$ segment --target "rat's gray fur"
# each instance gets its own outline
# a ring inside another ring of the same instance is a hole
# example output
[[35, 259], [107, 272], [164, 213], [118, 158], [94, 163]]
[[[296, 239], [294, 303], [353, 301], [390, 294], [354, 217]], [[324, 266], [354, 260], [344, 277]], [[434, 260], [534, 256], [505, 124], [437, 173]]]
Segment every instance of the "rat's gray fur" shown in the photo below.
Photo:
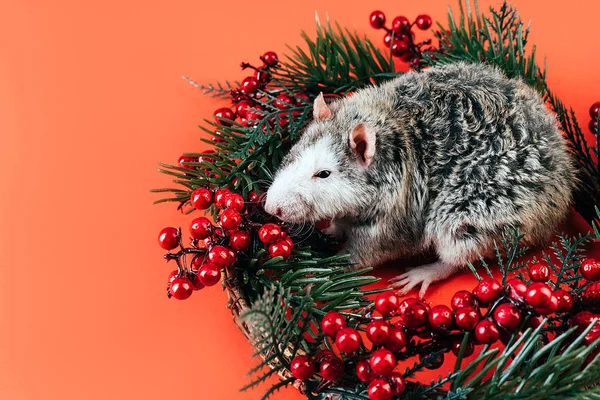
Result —
[[[572, 162], [564, 139], [538, 93], [520, 80], [507, 78], [497, 69], [481, 64], [458, 64], [431, 68], [419, 73], [411, 72], [381, 85], [362, 89], [351, 96], [330, 103], [331, 117], [312, 122], [284, 160], [280, 169], [284, 170], [320, 139], [328, 135], [343, 179], [347, 179], [353, 188], [344, 201], [338, 201], [326, 212], [311, 213], [319, 197], [304, 202], [308, 209], [304, 214], [307, 221], [330, 217], [339, 228], [343, 226], [347, 239], [345, 247], [359, 267], [372, 266], [413, 253], [434, 249], [445, 267], [429, 280], [437, 280], [453, 273], [467, 262], [492, 253], [494, 240], [498, 241], [505, 227], [518, 227], [528, 243], [534, 245], [545, 243], [569, 210], [574, 179]], [[357, 154], [349, 146], [349, 132], [359, 123], [368, 124], [376, 133], [376, 149], [371, 165], [365, 168], [359, 166]]]

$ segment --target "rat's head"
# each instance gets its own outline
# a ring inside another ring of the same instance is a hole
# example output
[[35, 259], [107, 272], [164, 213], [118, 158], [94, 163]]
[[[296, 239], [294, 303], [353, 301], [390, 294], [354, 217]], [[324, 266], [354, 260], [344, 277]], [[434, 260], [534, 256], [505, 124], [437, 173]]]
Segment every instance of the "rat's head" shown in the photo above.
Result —
[[342, 108], [340, 103], [326, 104], [321, 93], [314, 101], [314, 119], [307, 127], [299, 140], [292, 148], [283, 161], [267, 194], [265, 208], [267, 212], [287, 222], [315, 221], [337, 217], [357, 215], [364, 206], [370, 201], [371, 193], [367, 184], [367, 171], [373, 160], [375, 152], [375, 134], [368, 123], [352, 121], [348, 118], [338, 115]]

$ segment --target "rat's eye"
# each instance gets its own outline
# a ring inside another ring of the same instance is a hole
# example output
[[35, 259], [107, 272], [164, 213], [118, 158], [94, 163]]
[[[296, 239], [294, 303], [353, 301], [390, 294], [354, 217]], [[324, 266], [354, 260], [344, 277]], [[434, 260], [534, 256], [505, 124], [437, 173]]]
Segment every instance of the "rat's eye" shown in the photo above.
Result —
[[325, 178], [329, 177], [331, 172], [326, 170], [321, 170], [323, 171], [320, 171], [313, 176], [324, 179]]

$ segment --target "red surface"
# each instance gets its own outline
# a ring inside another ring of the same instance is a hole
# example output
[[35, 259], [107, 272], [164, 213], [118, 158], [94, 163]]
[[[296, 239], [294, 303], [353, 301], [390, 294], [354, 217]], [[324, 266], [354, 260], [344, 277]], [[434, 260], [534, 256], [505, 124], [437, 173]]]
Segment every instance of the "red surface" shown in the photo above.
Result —
[[[0, 398], [13, 400], [46, 399], [169, 399], [182, 397], [204, 399], [257, 399], [260, 392], [237, 393], [247, 379], [251, 349], [232, 323], [224, 293], [214, 286], [184, 301], [168, 300], [163, 291], [171, 268], [163, 265], [155, 237], [164, 225], [188, 225], [192, 217], [182, 217], [173, 206], [151, 206], [157, 197], [148, 193], [149, 188], [168, 185], [168, 178], [155, 172], [156, 161], [175, 162], [182, 152], [203, 150], [196, 124], [224, 104], [205, 97], [179, 78], [184, 73], [201, 82], [244, 78], [238, 67], [241, 60], [254, 61], [267, 49], [285, 53], [285, 44], [300, 44], [299, 30], [314, 31], [314, 10], [368, 35], [379, 43], [383, 32], [370, 29], [367, 17], [376, 6], [386, 12], [389, 20], [402, 13], [412, 18], [426, 11], [436, 20], [444, 20], [448, 0], [400, 2], [388, 0], [378, 2], [318, 1], [209, 2], [184, 0], [164, 2], [104, 0], [100, 2], [23, 0], [2, 2], [0, 17], [0, 181], [2, 185], [0, 224]], [[548, 3], [540, 0], [519, 0], [515, 3], [526, 21], [533, 19], [531, 40], [538, 44], [538, 54], [547, 56], [550, 87], [568, 104], [573, 106], [583, 126], [588, 124], [587, 108], [600, 98], [597, 16], [600, 12], [600, 2], [590, 1]], [[454, 290], [474, 287], [474, 277], [467, 272], [431, 289], [431, 300], [447, 303]], [[301, 398], [292, 390], [282, 390], [275, 398]], [[398, 266], [380, 271], [387, 278], [401, 271]], [[480, 1], [484, 7], [497, 1]]]

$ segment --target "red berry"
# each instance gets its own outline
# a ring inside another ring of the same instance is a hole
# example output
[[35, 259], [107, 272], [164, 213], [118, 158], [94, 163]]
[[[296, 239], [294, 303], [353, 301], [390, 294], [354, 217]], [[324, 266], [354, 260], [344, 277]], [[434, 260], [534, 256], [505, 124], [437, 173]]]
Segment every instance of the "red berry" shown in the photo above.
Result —
[[453, 320], [453, 314], [449, 307], [442, 305], [437, 305], [431, 308], [429, 315], [429, 323], [433, 329], [442, 330], [447, 330], [451, 327]]
[[280, 240], [281, 235], [282, 231], [280, 226], [274, 223], [267, 223], [262, 226], [259, 230], [259, 239], [265, 244], [275, 243]]
[[258, 80], [254, 77], [253, 76], [249, 76], [249, 77], [244, 78], [241, 84], [240, 91], [245, 94], [252, 94], [256, 92], [258, 90], [259, 84]]
[[391, 46], [391, 51], [393, 56], [400, 57], [408, 53], [409, 48], [407, 43], [403, 41], [394, 41], [394, 42]]
[[405, 331], [400, 327], [391, 327], [388, 339], [385, 344], [384, 342], [384, 347], [393, 352], [397, 352], [406, 346], [407, 342], [407, 337]]
[[242, 100], [235, 105], [235, 112], [238, 116], [242, 118], [246, 118], [246, 114], [249, 109], [253, 106], [251, 102], [246, 100]]
[[330, 337], [336, 337], [337, 333], [342, 329], [346, 327], [346, 322], [344, 318], [340, 313], [333, 311], [329, 311], [323, 318], [321, 322], [321, 329], [324, 334]]
[[230, 126], [231, 124], [230, 120], [231, 121], [235, 119], [235, 115], [233, 111], [230, 109], [226, 107], [222, 107], [222, 108], [217, 109], [214, 113], [216, 123], [219, 124], [226, 126]]
[[198, 188], [193, 191], [190, 198], [192, 204], [196, 209], [200, 210], [204, 210], [210, 207], [213, 201], [213, 194], [209, 189], [205, 188]]
[[380, 378], [372, 380], [368, 387], [368, 395], [370, 400], [389, 400], [395, 395], [390, 383], [386, 379]]
[[178, 229], [171, 227], [166, 227], [161, 230], [158, 237], [159, 246], [166, 250], [171, 250], [175, 248], [179, 245], [179, 241], [180, 237]]
[[502, 287], [500, 283], [496, 280], [492, 278], [487, 278], [480, 281], [473, 291], [473, 293], [481, 304], [481, 305], [486, 306], [500, 298], [502, 294]]
[[192, 271], [197, 273], [200, 268], [204, 264], [206, 256], [205, 254], [200, 254], [195, 256], [192, 260], [191, 265], [191, 269]]
[[317, 352], [314, 357], [314, 361], [318, 363], [330, 358], [337, 358], [336, 354], [332, 351], [328, 349], [322, 349]]
[[239, 212], [232, 209], [225, 209], [220, 215], [220, 223], [222, 227], [228, 230], [234, 230], [238, 228], [242, 221], [242, 217]]
[[384, 27], [385, 25], [386, 19], [385, 15], [382, 11], [376, 10], [378, 11], [373, 11], [370, 15], [370, 22], [371, 26], [375, 29], [380, 29]]
[[215, 192], [214, 197], [214, 201], [217, 207], [224, 209], [226, 208], [226, 202], [227, 198], [231, 193], [230, 189], [224, 188], [220, 188]]
[[276, 99], [273, 104], [276, 107], [283, 110], [289, 108], [294, 105], [294, 100], [289, 94], [285, 93], [280, 93], [276, 98]]
[[600, 109], [600, 101], [593, 103], [589, 111], [590, 116], [593, 120], [597, 120], [598, 118], [599, 113]]
[[491, 321], [486, 319], [481, 321], [476, 325], [475, 330], [475, 338], [479, 343], [486, 344], [491, 344], [496, 342], [499, 338], [500, 334], [497, 325]]
[[183, 168], [194, 170], [196, 169], [196, 167], [191, 165], [187, 165], [183, 163], [187, 163], [198, 162], [198, 159], [193, 157], [182, 155], [178, 160], [178, 165]]
[[211, 157], [208, 157], [207, 154], [212, 154], [216, 153], [216, 151], [211, 149], [207, 149], [202, 152], [204, 155], [199, 156], [197, 162], [215, 163], [215, 159]]
[[404, 42], [409, 42], [414, 41], [414, 34], [410, 31], [406, 33], [403, 33], [397, 36], [396, 40]]
[[593, 313], [589, 311], [581, 311], [574, 315], [570, 322], [570, 326], [578, 326], [577, 333], [582, 333], [595, 317]]
[[526, 299], [529, 304], [534, 307], [546, 307], [550, 305], [552, 295], [552, 291], [549, 286], [543, 283], [539, 282], [535, 282], [528, 286], [526, 295]]
[[292, 252], [292, 247], [287, 240], [282, 240], [275, 243], [269, 245], [269, 253], [272, 258], [280, 256], [285, 259], [289, 258]]
[[421, 301], [415, 298], [407, 298], [400, 302], [400, 303], [398, 307], [398, 314], [403, 315], [406, 310], [406, 308], [410, 305], [414, 303], [418, 303]]
[[231, 234], [229, 241], [229, 245], [233, 250], [240, 251], [245, 250], [250, 244], [250, 236], [247, 232], [243, 231], [236, 231]]
[[205, 285], [203, 285], [198, 277], [199, 276], [193, 275], [190, 280], [192, 284], [193, 290], [196, 291], [204, 289]]
[[283, 238], [282, 240], [286, 242], [291, 249], [293, 249], [294, 245], [294, 243], [292, 239], [283, 232], [282, 234]]
[[336, 345], [340, 352], [345, 353], [353, 353], [359, 349], [362, 343], [362, 341], [358, 331], [352, 328], [344, 328], [339, 330], [336, 336]]
[[198, 271], [198, 278], [204, 286], [212, 286], [219, 282], [221, 276], [220, 267], [214, 264], [210, 263], [206, 263], [202, 265]]
[[204, 217], [199, 217], [192, 220], [190, 227], [190, 233], [193, 238], [201, 240], [208, 238], [211, 234], [212, 230], [212, 226], [211, 221]]
[[278, 61], [278, 57], [276, 53], [272, 51], [267, 51], [269, 52], [264, 53], [262, 57], [261, 58], [263, 62], [267, 65], [272, 67], [273, 66], [277, 65]]
[[406, 385], [405, 382], [404, 378], [400, 373], [396, 372], [392, 372], [389, 376], [388, 378], [392, 388], [393, 394], [395, 396], [397, 396], [401, 394], [404, 390]]
[[398, 16], [393, 20], [391, 29], [398, 35], [408, 32], [410, 29], [410, 21], [404, 16]]
[[537, 264], [532, 264], [529, 268], [529, 275], [531, 280], [535, 282], [548, 282], [550, 275], [550, 270], [548, 266], [543, 264], [535, 263]]
[[420, 303], [414, 303], [408, 306], [405, 311], [402, 317], [402, 323], [406, 326], [410, 328], [416, 329], [422, 327], [427, 323], [428, 317], [428, 312], [427, 308], [424, 304]]
[[592, 134], [596, 134], [598, 130], [598, 124], [597, 120], [590, 120], [589, 125], [589, 129]]
[[393, 314], [398, 308], [399, 304], [399, 299], [393, 292], [389, 291], [381, 293], [376, 297], [375, 302], [375, 306], [376, 310], [384, 316], [388, 316]]
[[254, 205], [256, 206], [263, 201], [264, 201], [265, 193], [259, 194], [254, 190], [250, 192], [248, 196], [248, 200]]
[[[425, 367], [428, 369], [433, 370], [440, 368], [443, 364], [445, 359], [444, 354], [439, 354], [433, 358], [433, 355], [429, 357], [427, 364]], [[420, 362], [423, 363], [427, 355], [420, 354], [419, 357]]]
[[527, 291], [527, 285], [520, 279], [516, 278], [512, 278], [506, 282], [505, 289], [507, 291], [508, 295], [511, 299], [521, 301], [525, 298]]
[[596, 281], [600, 280], [600, 261], [593, 258], [588, 258], [582, 262], [581, 266], [580, 266], [579, 270], [582, 276], [586, 279], [590, 281]]
[[247, 118], [248, 123], [250, 123], [255, 124], [254, 123], [263, 119], [263, 112], [261, 108], [256, 107], [249, 110], [248, 109], [246, 120]]
[[545, 315], [553, 314], [553, 313], [557, 311], [558, 307], [558, 299], [552, 294], [550, 298], [550, 300], [546, 306], [540, 307], [534, 307], [534, 310], [540, 314]]
[[183, 300], [189, 298], [193, 291], [193, 287], [192, 282], [188, 279], [184, 277], [175, 277], [171, 283], [169, 291], [173, 297], [179, 300]]
[[312, 104], [312, 102], [309, 96], [305, 93], [296, 93], [294, 94], [295, 98], [295, 105], [298, 106], [304, 106], [308, 104]]
[[599, 327], [597, 322], [592, 328], [586, 335], [583, 342], [586, 346], [588, 346], [594, 342], [594, 341], [600, 337], [600, 325]]
[[510, 331], [515, 331], [519, 327], [521, 320], [521, 312], [519, 308], [509, 303], [505, 303], [497, 306], [494, 312], [494, 318], [497, 323], [505, 328]]
[[[458, 356], [461, 348], [462, 342], [462, 338], [458, 339], [456, 339], [452, 341], [451, 347], [452, 353], [456, 356]], [[465, 345], [465, 347], [463, 353], [463, 357], [467, 357], [473, 354], [474, 350], [474, 345], [472, 341], [468, 340]]]
[[455, 312], [455, 318], [456, 324], [459, 328], [464, 330], [469, 331], [473, 330], [480, 319], [479, 314], [475, 308], [471, 307], [459, 307]]
[[307, 380], [311, 378], [314, 374], [315, 370], [315, 364], [313, 360], [309, 357], [304, 355], [300, 355], [295, 357], [292, 361], [290, 365], [290, 369], [292, 374], [296, 379], [303, 380]]
[[528, 327], [535, 329], [541, 325], [544, 319], [544, 317], [540, 315], [532, 315], [529, 319], [527, 323]]
[[369, 364], [366, 360], [361, 360], [356, 362], [356, 374], [358, 379], [363, 382], [367, 383], [371, 381], [375, 378], [375, 374], [372, 371]]
[[380, 375], [384, 375], [388, 374], [393, 371], [396, 366], [397, 362], [395, 357], [393, 353], [387, 349], [383, 348], [373, 352], [370, 357], [369, 362], [371, 369], [375, 374]]
[[178, 276], [178, 270], [175, 270], [171, 272], [169, 276], [168, 283], [170, 285], [174, 279]]
[[428, 15], [423, 14], [418, 16], [417, 17], [415, 22], [418, 28], [422, 30], [425, 30], [431, 27], [432, 23], [432, 18]]
[[240, 212], [244, 209], [245, 204], [244, 200], [242, 196], [236, 193], [231, 193], [225, 197], [225, 199], [224, 203], [226, 208]]
[[[384, 35], [384, 45], [389, 48], [392, 44], [392, 40], [393, 34], [389, 32]], [[394, 41], [398, 41], [398, 36], [394, 36]]]
[[210, 262], [215, 264], [220, 267], [227, 267], [233, 264], [236, 260], [236, 256], [234, 252], [230, 249], [224, 246], [216, 245], [211, 248], [208, 253], [208, 258]]
[[557, 298], [558, 304], [557, 311], [560, 312], [567, 312], [571, 310], [573, 305], [573, 296], [569, 293], [563, 290], [556, 290], [552, 294]]
[[374, 344], [378, 345], [383, 344], [388, 341], [390, 334], [391, 329], [389, 325], [386, 321], [382, 320], [374, 320], [369, 323], [366, 328], [366, 333], [369, 340]]
[[582, 298], [584, 306], [595, 308], [600, 304], [600, 282], [593, 282], [587, 286], [584, 291]]
[[341, 359], [335, 356], [324, 358], [320, 363], [320, 374], [325, 380], [330, 381], [336, 381], [342, 378], [344, 371], [344, 365]]
[[265, 85], [271, 80], [271, 75], [267, 69], [262, 68], [254, 71], [254, 76], [260, 84]]
[[455, 293], [451, 300], [451, 308], [455, 311], [462, 307], [470, 307], [477, 308], [478, 306], [477, 300], [473, 294], [465, 290], [462, 290]]

